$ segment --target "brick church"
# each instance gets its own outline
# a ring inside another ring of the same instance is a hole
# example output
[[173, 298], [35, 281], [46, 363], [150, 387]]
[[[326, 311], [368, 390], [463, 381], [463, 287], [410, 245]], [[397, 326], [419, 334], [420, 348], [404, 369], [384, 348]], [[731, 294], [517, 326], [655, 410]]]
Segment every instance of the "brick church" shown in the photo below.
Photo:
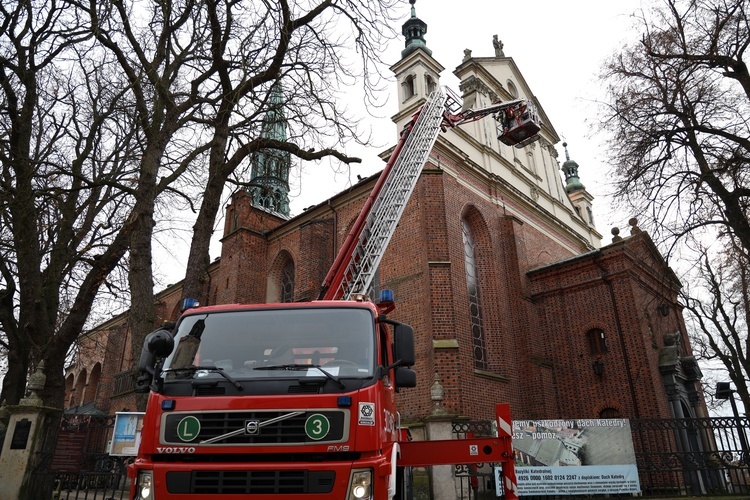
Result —
[[[436, 382], [445, 390], [440, 405], [450, 414], [478, 419], [492, 418], [495, 402], [510, 402], [514, 419], [707, 417], [700, 384], [701, 373], [694, 359], [677, 297], [681, 285], [647, 234], [638, 229], [636, 220], [621, 234], [613, 228], [611, 242], [604, 242], [595, 225], [590, 196], [579, 178], [578, 166], [563, 143], [565, 161], [560, 165], [557, 133], [511, 57], [507, 57], [497, 42], [490, 57], [474, 57], [469, 50], [454, 73], [460, 81], [459, 95], [465, 107], [476, 108], [521, 97], [535, 104], [541, 121], [541, 140], [519, 149], [499, 143], [493, 119], [484, 119], [440, 134], [379, 268], [374, 290], [393, 289], [397, 307], [390, 317], [413, 325], [416, 334], [418, 387], [399, 392], [402, 419], [415, 422], [429, 414], [438, 401], [431, 399], [431, 389]], [[378, 176], [367, 179], [291, 218], [288, 203], [289, 158], [277, 152], [264, 152], [253, 157], [253, 183], [265, 187], [235, 192], [227, 209], [220, 258], [212, 264], [202, 304], [286, 302], [315, 300], [326, 273]], [[135, 409], [129, 339], [126, 312], [99, 327], [83, 339], [78, 357], [66, 374], [68, 411], [114, 412]], [[439, 84], [443, 69], [425, 42], [426, 23], [413, 15], [404, 25], [405, 47], [392, 69], [397, 83], [399, 109], [393, 120], [398, 131]], [[162, 322], [179, 316], [179, 283], [156, 295]], [[267, 115], [263, 133], [279, 138], [287, 136], [282, 107]], [[277, 89], [276, 100], [283, 102], [283, 90]]]

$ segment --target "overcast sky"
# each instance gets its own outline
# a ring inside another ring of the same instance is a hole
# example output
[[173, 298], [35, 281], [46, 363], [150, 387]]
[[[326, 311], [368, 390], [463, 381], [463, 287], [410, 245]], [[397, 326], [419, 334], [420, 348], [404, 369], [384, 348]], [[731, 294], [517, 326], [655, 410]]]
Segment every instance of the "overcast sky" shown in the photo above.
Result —
[[[603, 181], [607, 167], [598, 137], [590, 137], [589, 124], [597, 120], [591, 102], [600, 95], [601, 82], [597, 81], [597, 74], [604, 59], [618, 49], [626, 39], [634, 37], [632, 14], [641, 7], [641, 0], [621, 0], [614, 2], [583, 0], [562, 2], [558, 0], [514, 1], [463, 0], [459, 1], [417, 0], [416, 15], [428, 25], [426, 40], [434, 58], [446, 68], [440, 82], [458, 92], [458, 81], [452, 70], [459, 65], [467, 48], [476, 57], [489, 57], [494, 55], [492, 39], [496, 33], [503, 43], [505, 55], [513, 58], [561, 138], [567, 142], [571, 158], [579, 163], [581, 180], [595, 199], [594, 204], [597, 227], [608, 242], [609, 231], [613, 223], [621, 224], [629, 218], [629, 214], [611, 215], [606, 197], [607, 187]], [[319, 203], [352, 184], [347, 174], [335, 174], [321, 165], [305, 165], [302, 179], [292, 179], [292, 214], [299, 214], [304, 207]], [[376, 155], [396, 143], [397, 131], [390, 118], [397, 111], [396, 84], [389, 85], [387, 106], [381, 111], [383, 118], [366, 118], [376, 133], [376, 141], [383, 146], [364, 149], [349, 147], [346, 152], [363, 157], [362, 165], [352, 165], [351, 178], [356, 183], [356, 175], [369, 176], [384, 167]], [[397, 62], [404, 45], [404, 38], [400, 35], [387, 49], [386, 60], [391, 64]], [[409, 15], [409, 3], [404, 0], [402, 19], [396, 27], [399, 31]], [[563, 149], [560, 142], [557, 147], [564, 162]]]

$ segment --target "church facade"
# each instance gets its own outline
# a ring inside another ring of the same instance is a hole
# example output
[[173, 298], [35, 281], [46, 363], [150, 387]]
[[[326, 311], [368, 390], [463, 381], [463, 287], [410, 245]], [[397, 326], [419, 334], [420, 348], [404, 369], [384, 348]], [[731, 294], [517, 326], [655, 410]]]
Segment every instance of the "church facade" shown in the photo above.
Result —
[[[434, 383], [445, 390], [440, 405], [451, 415], [480, 419], [492, 419], [496, 402], [508, 402], [517, 419], [594, 418], [662, 418], [707, 416], [701, 395], [700, 372], [692, 353], [677, 297], [681, 285], [646, 233], [640, 231], [634, 219], [622, 236], [614, 229], [612, 241], [604, 243], [594, 223], [591, 200], [564, 145], [565, 160], [560, 166], [556, 145], [560, 139], [516, 65], [496, 40], [493, 57], [473, 57], [469, 51], [454, 72], [461, 82], [457, 99], [467, 109], [522, 97], [535, 105], [542, 125], [541, 140], [519, 149], [500, 144], [493, 121], [488, 118], [440, 134], [379, 268], [374, 290], [393, 289], [397, 306], [390, 317], [412, 325], [416, 335], [418, 387], [398, 393], [402, 421], [418, 422], [432, 412], [435, 402], [430, 396]], [[238, 190], [227, 207], [220, 258], [211, 265], [202, 304], [287, 302], [315, 300], [326, 273], [377, 178], [367, 179], [289, 219], [285, 158], [267, 154], [256, 157], [253, 173], [257, 185], [270, 178], [267, 190]], [[81, 345], [81, 353], [68, 371], [68, 407], [78, 408], [88, 403], [107, 413], [135, 408], [130, 353], [126, 313], [97, 328]], [[393, 67], [400, 109], [392, 119], [399, 130], [439, 84], [443, 69], [423, 40], [427, 26], [413, 14], [404, 26], [406, 45], [400, 60]], [[161, 321], [178, 319], [179, 283], [157, 295]], [[268, 133], [283, 134], [283, 112], [274, 111], [267, 125]], [[272, 168], [263, 168], [267, 158], [272, 158]], [[95, 371], [95, 388], [89, 383]]]

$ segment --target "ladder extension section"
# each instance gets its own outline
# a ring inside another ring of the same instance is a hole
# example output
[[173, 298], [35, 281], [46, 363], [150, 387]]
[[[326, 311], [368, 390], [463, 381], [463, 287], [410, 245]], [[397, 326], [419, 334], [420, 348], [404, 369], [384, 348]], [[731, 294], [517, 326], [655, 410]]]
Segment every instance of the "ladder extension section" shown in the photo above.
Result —
[[407, 134], [403, 147], [394, 151], [396, 159], [390, 171], [384, 170], [385, 180], [381, 189], [376, 194], [371, 209], [367, 215], [363, 227], [357, 236], [358, 227], [353, 228], [350, 237], [358, 238], [353, 250], [347, 250], [345, 241], [338, 258], [343, 262], [347, 253], [349, 257], [347, 268], [330, 282], [323, 298], [349, 300], [353, 294], [366, 293], [371, 285], [376, 271], [411, 195], [424, 165], [440, 131], [446, 109], [446, 97], [440, 90], [436, 90], [428, 97], [409, 132], [409, 123], [402, 134]]

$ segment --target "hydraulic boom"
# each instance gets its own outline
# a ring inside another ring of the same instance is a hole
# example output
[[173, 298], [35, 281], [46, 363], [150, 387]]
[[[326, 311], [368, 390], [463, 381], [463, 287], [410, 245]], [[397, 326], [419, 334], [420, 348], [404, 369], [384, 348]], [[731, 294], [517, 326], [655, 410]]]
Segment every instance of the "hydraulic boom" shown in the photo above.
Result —
[[376, 271], [440, 131], [478, 120], [488, 115], [494, 115], [498, 125], [498, 138], [503, 144], [521, 147], [538, 139], [540, 127], [532, 106], [524, 99], [495, 104], [478, 110], [469, 109], [455, 113], [449, 111], [458, 101], [453, 97], [437, 89], [428, 98], [422, 107], [403, 128], [400, 139], [339, 252], [322, 285], [319, 298], [324, 300], [349, 299], [354, 294], [365, 294], [370, 287]]

